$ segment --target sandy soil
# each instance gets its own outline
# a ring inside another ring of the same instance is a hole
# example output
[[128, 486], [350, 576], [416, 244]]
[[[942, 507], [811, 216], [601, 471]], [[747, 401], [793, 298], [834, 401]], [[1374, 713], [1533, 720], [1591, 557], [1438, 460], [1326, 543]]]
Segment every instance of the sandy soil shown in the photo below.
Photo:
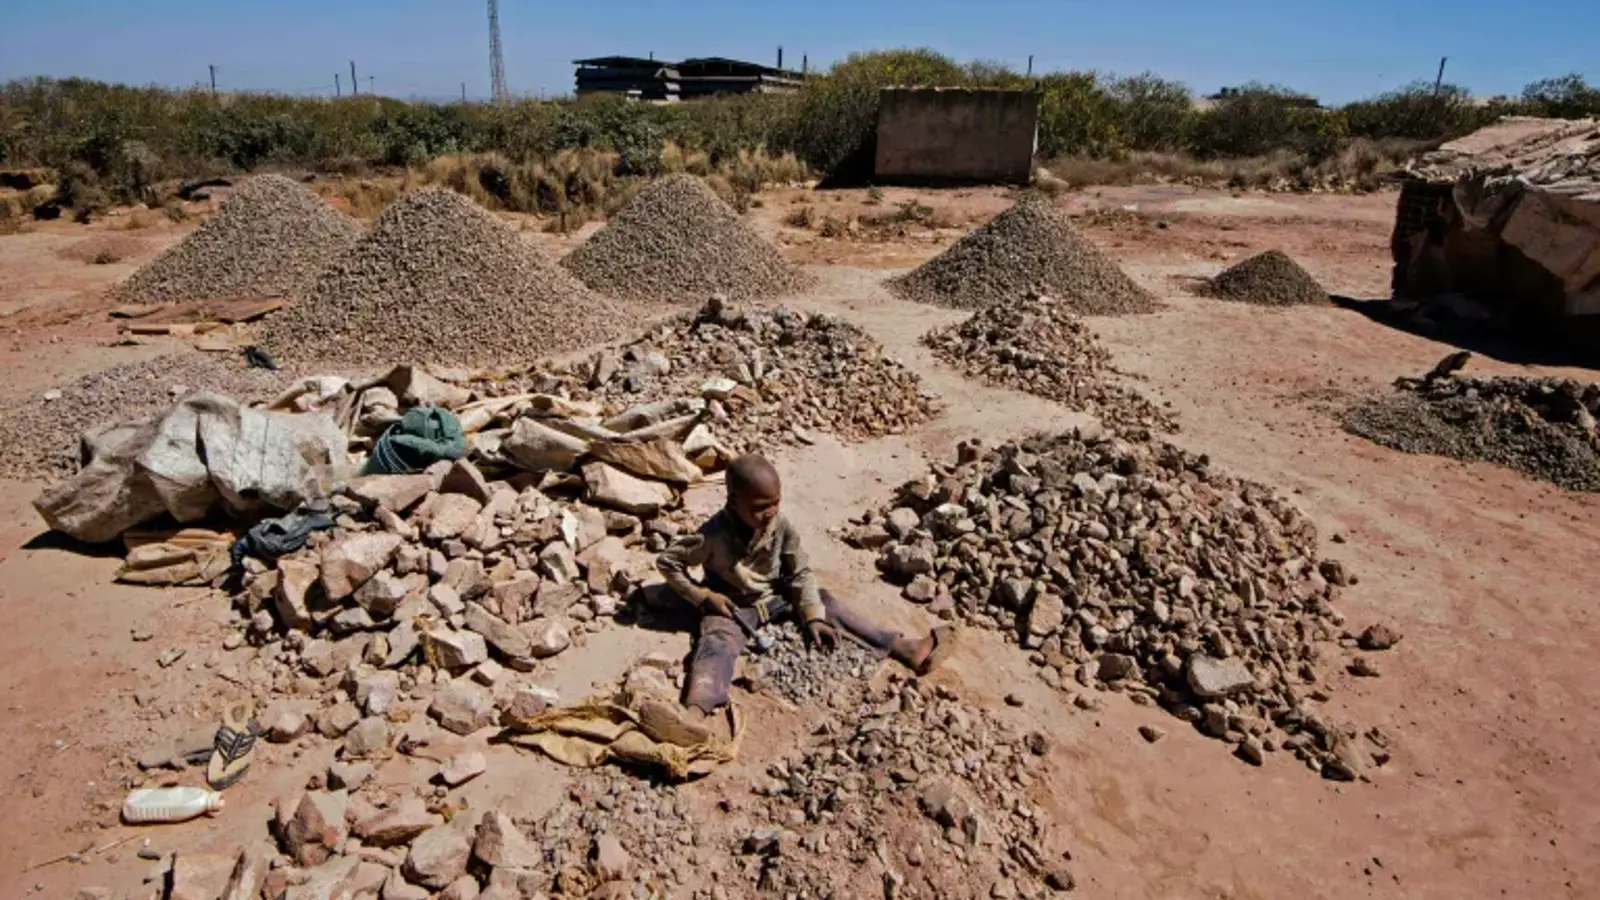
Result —
[[[1372, 680], [1332, 673], [1335, 714], [1384, 729], [1398, 740], [1395, 759], [1368, 783], [1335, 785], [1280, 757], [1257, 771], [1163, 714], [1110, 696], [1100, 712], [1072, 710], [1040, 682], [1017, 648], [974, 636], [939, 679], [992, 706], [1014, 691], [1026, 705], [1006, 713], [1054, 735], [1053, 772], [1034, 797], [1069, 835], [1081, 895], [1124, 897], [1600, 897], [1600, 687], [1590, 680], [1600, 641], [1591, 601], [1600, 498], [1568, 494], [1495, 467], [1398, 454], [1343, 434], [1315, 398], [1372, 389], [1426, 368], [1451, 348], [1331, 307], [1269, 311], [1191, 296], [1183, 285], [1251, 252], [1282, 247], [1339, 294], [1376, 297], [1387, 289], [1387, 234], [1394, 196], [1242, 196], [1187, 189], [1128, 188], [1064, 195], [1092, 237], [1169, 306], [1153, 315], [1093, 321], [1139, 388], [1176, 408], [1183, 430], [1175, 439], [1237, 473], [1288, 491], [1319, 526], [1326, 554], [1344, 559], [1361, 578], [1341, 606], [1353, 628], [1389, 620], [1406, 635]], [[226, 849], [264, 836], [271, 798], [325, 767], [327, 758], [269, 745], [221, 818], [137, 832], [115, 824], [129, 762], [154, 740], [208, 725], [227, 689], [228, 655], [220, 650], [226, 602], [200, 592], [138, 590], [108, 583], [116, 561], [57, 548], [28, 507], [36, 485], [0, 482], [0, 683], [8, 726], [0, 734], [0, 817], [10, 828], [0, 847], [0, 896], [64, 896], [89, 883], [134, 890], [150, 864], [134, 856], [146, 838], [156, 850]], [[819, 289], [789, 305], [843, 314], [873, 333], [947, 398], [949, 413], [916, 433], [850, 447], [826, 440], [782, 459], [789, 515], [805, 529], [814, 559], [835, 592], [857, 596], [885, 619], [916, 627], [920, 615], [875, 578], [869, 558], [834, 541], [829, 532], [971, 435], [995, 438], [1072, 424], [1075, 413], [1036, 398], [972, 384], [937, 364], [915, 343], [919, 334], [960, 314], [894, 301], [879, 286], [887, 271], [917, 264], [1008, 203], [1006, 191], [904, 192], [768, 193], [750, 218], [822, 277]], [[1, 396], [14, 398], [74, 375], [161, 348], [105, 346], [115, 338], [97, 291], [132, 268], [67, 262], [53, 254], [90, 232], [55, 224], [34, 234], [0, 238]], [[472, 806], [536, 812], [560, 800], [567, 775], [540, 760], [493, 747], [490, 774], [462, 789]], [[569, 697], [615, 676], [635, 654], [659, 647], [683, 650], [686, 638], [614, 628], [560, 657], [546, 679]], [[791, 208], [807, 202], [841, 219], [915, 198], [953, 226], [833, 240], [781, 224]], [[753, 715], [766, 738], [737, 764], [685, 791], [700, 809], [747, 790], [748, 779], [821, 715], [758, 704]], [[24, 867], [126, 838], [131, 841], [80, 862]], [[1593, 371], [1520, 368], [1479, 357], [1475, 369], [1594, 376]], [[418, 761], [388, 762], [379, 778], [401, 783]], [[184, 230], [164, 223], [142, 235], [157, 247]], [[1150, 746], [1135, 729], [1159, 723], [1171, 736]], [[183, 645], [189, 653], [168, 669], [155, 663], [160, 652]], [[529, 235], [554, 250], [576, 239]], [[690, 502], [711, 509], [720, 499], [703, 491]]]

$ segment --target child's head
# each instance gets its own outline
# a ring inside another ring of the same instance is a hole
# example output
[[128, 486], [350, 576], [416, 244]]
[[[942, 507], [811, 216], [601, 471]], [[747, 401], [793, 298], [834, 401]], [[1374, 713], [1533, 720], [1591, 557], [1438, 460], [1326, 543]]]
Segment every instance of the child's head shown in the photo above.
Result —
[[759, 454], [747, 454], [736, 459], [727, 469], [726, 480], [729, 507], [746, 526], [759, 529], [768, 524], [778, 513], [782, 492], [780, 478], [775, 468]]

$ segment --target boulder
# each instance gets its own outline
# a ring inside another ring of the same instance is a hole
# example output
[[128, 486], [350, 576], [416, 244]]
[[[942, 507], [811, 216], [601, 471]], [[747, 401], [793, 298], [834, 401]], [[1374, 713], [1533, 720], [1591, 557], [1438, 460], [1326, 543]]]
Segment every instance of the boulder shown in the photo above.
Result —
[[404, 542], [400, 536], [387, 532], [370, 532], [350, 535], [329, 544], [323, 549], [321, 556], [321, 582], [326, 597], [331, 601], [337, 602], [351, 596], [378, 572], [387, 566]]
[[652, 517], [664, 508], [672, 506], [676, 496], [669, 485], [659, 482], [647, 481], [602, 462], [593, 462], [583, 466], [582, 472], [590, 500], [598, 504], [645, 518]]

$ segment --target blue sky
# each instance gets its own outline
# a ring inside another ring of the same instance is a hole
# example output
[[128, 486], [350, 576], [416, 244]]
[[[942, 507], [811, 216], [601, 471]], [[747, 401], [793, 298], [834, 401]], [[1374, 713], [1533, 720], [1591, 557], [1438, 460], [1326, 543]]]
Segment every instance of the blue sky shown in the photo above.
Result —
[[[579, 0], [500, 0], [508, 84], [515, 94], [557, 94], [571, 91], [573, 58], [596, 55], [724, 56], [770, 61], [781, 43], [791, 65], [806, 53], [815, 67], [858, 50], [925, 45], [960, 59], [992, 59], [1021, 68], [1033, 53], [1036, 70], [1090, 68], [1129, 74], [1147, 70], [1184, 81], [1201, 93], [1255, 79], [1283, 84], [1337, 103], [1433, 77], [1440, 55], [1450, 57], [1445, 78], [1480, 94], [1514, 93], [1534, 79], [1576, 71], [1600, 82], [1600, 3], [1595, 0], [1526, 0], [1511, 7], [1492, 0], [1459, 0], [1443, 5], [1415, 0], [1348, 0], [1339, 4], [1297, 0], [1155, 0], [1115, 3], [1080, 0], [814, 0], [797, 4], [749, 0]], [[364, 91], [370, 75], [379, 93], [436, 98], [458, 95], [462, 81], [473, 98], [488, 95], [486, 6], [478, 0], [277, 0], [253, 3], [206, 0], [4, 0], [5, 50], [0, 55], [0, 79], [39, 75], [186, 86], [205, 81], [208, 63], [217, 65], [219, 88], [331, 94], [336, 71], [348, 82], [349, 60], [355, 59]]]

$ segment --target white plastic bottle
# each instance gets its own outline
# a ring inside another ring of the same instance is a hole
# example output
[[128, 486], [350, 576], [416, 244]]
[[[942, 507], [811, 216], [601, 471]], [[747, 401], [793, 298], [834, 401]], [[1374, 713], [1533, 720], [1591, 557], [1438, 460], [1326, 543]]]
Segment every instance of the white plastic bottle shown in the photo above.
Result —
[[197, 787], [171, 787], [167, 788], [143, 789], [132, 791], [125, 800], [122, 810], [122, 819], [129, 824], [172, 823], [190, 820], [204, 814], [214, 814], [223, 807], [223, 798], [220, 793]]

